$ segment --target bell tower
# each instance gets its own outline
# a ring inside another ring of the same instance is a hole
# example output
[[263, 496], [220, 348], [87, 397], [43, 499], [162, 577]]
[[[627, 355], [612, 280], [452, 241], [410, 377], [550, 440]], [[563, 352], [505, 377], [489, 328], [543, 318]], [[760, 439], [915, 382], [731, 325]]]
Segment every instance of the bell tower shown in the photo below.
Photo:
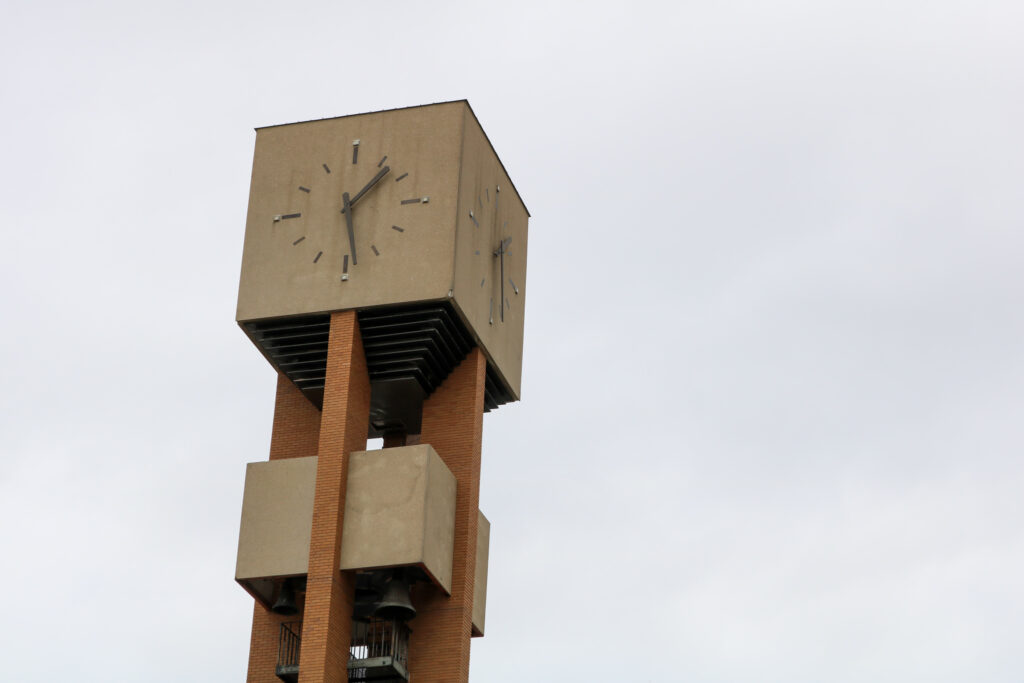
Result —
[[[235, 580], [255, 599], [248, 673], [249, 683], [375, 681], [468, 682], [471, 638], [484, 635], [490, 524], [479, 509], [483, 414], [519, 397], [526, 284], [527, 211], [466, 100], [258, 129], [236, 320], [278, 374], [269, 459], [247, 465]], [[383, 438], [383, 449], [367, 451], [367, 439]]]

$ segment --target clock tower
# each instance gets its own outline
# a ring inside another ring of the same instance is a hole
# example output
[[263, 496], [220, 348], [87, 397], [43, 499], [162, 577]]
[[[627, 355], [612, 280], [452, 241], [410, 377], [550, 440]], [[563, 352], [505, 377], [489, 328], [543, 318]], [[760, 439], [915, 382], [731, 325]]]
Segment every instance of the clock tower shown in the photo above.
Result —
[[[483, 414], [520, 397], [528, 212], [468, 103], [464, 100], [257, 129], [237, 310], [238, 323], [279, 375], [269, 460], [248, 464], [235, 578], [255, 600], [248, 681], [406, 681], [468, 681], [470, 637], [483, 635], [490, 524], [480, 511], [479, 491]], [[367, 438], [383, 437], [383, 450], [367, 451]]]

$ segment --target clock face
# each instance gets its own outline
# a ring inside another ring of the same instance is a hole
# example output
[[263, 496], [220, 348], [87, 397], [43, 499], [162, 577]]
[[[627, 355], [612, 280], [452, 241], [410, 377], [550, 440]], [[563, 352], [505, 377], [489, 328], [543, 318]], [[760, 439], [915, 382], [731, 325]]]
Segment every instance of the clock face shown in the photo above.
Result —
[[340, 286], [380, 267], [380, 260], [396, 260], [410, 245], [409, 234], [417, 232], [430, 217], [430, 195], [421, 192], [430, 182], [418, 182], [401, 160], [389, 155], [382, 145], [363, 139], [353, 139], [351, 145], [351, 156], [340, 158], [323, 155], [308, 161], [292, 171], [281, 211], [269, 217], [277, 246], [292, 253], [287, 257], [296, 267], [331, 271]]
[[464, 150], [458, 218], [459, 242], [457, 246], [454, 300], [495, 367], [517, 396], [519, 387], [526, 292], [528, 214], [505, 170], [495, 156], [483, 134], [471, 129], [467, 134]]
[[468, 210], [468, 217], [473, 226], [474, 240], [474, 256], [479, 262], [477, 267], [481, 274], [480, 287], [486, 293], [487, 325], [504, 324], [507, 315], [519, 301], [520, 289], [516, 281], [516, 273], [519, 263], [514, 258], [514, 252], [518, 245], [514, 245], [515, 226], [509, 224], [514, 220], [507, 211], [502, 211], [502, 187], [500, 182], [486, 183], [475, 198], [474, 207]]

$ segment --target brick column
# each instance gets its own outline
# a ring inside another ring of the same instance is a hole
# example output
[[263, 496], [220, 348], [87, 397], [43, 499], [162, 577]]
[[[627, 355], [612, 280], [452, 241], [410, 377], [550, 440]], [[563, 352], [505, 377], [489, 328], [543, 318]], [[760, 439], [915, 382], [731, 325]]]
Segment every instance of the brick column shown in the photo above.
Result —
[[255, 600], [250, 646], [248, 674], [246, 679], [247, 683], [281, 683], [275, 674], [275, 670], [278, 656], [278, 645], [280, 629], [280, 623], [295, 620], [300, 617], [284, 617], [275, 614]]
[[313, 456], [317, 455], [321, 420], [321, 413], [284, 374], [279, 374], [278, 379], [269, 460], [288, 458]]
[[468, 681], [479, 497], [486, 360], [481, 350], [476, 347], [424, 403], [421, 442], [431, 444], [457, 479], [452, 592], [450, 598], [431, 585], [418, 584], [414, 600], [418, 615], [410, 624], [413, 632], [410, 643], [409, 670], [415, 683], [458, 683]]
[[[269, 459], [273, 460], [287, 458], [313, 456], [317, 454], [320, 428], [321, 414], [285, 375], [279, 373], [277, 383], [275, 405]], [[255, 600], [247, 679], [247, 683], [281, 683], [275, 674], [281, 622], [298, 620], [302, 616], [286, 617], [273, 614], [259, 602]]]
[[355, 311], [345, 311], [331, 315], [326, 378], [318, 448], [318, 457], [307, 586], [304, 610], [299, 673], [299, 683], [346, 683], [354, 586], [353, 574], [339, 572], [340, 552], [349, 459], [350, 452], [365, 449], [369, 420], [370, 385], [364, 352]]

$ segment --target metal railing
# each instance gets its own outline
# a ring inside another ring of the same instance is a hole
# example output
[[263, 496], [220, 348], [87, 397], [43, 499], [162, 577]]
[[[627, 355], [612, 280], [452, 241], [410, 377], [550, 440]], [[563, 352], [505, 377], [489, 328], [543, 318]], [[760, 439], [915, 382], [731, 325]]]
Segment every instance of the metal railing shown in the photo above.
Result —
[[[371, 620], [369, 622], [353, 621], [350, 642], [349, 681], [357, 681], [379, 678], [385, 673], [392, 680], [408, 679], [408, 647], [410, 630], [405, 623], [398, 621]], [[297, 681], [300, 653], [302, 621], [280, 623], [278, 654], [276, 672], [278, 677], [286, 681]]]
[[367, 622], [353, 621], [350, 654], [351, 667], [358, 667], [358, 661], [385, 657], [389, 657], [403, 669], [407, 668], [408, 654], [409, 630], [405, 623], [398, 621], [371, 620]]
[[284, 622], [280, 624], [279, 646], [277, 666], [279, 671], [293, 668], [297, 669], [299, 662], [301, 640], [300, 636], [302, 624], [301, 620], [300, 621]]

